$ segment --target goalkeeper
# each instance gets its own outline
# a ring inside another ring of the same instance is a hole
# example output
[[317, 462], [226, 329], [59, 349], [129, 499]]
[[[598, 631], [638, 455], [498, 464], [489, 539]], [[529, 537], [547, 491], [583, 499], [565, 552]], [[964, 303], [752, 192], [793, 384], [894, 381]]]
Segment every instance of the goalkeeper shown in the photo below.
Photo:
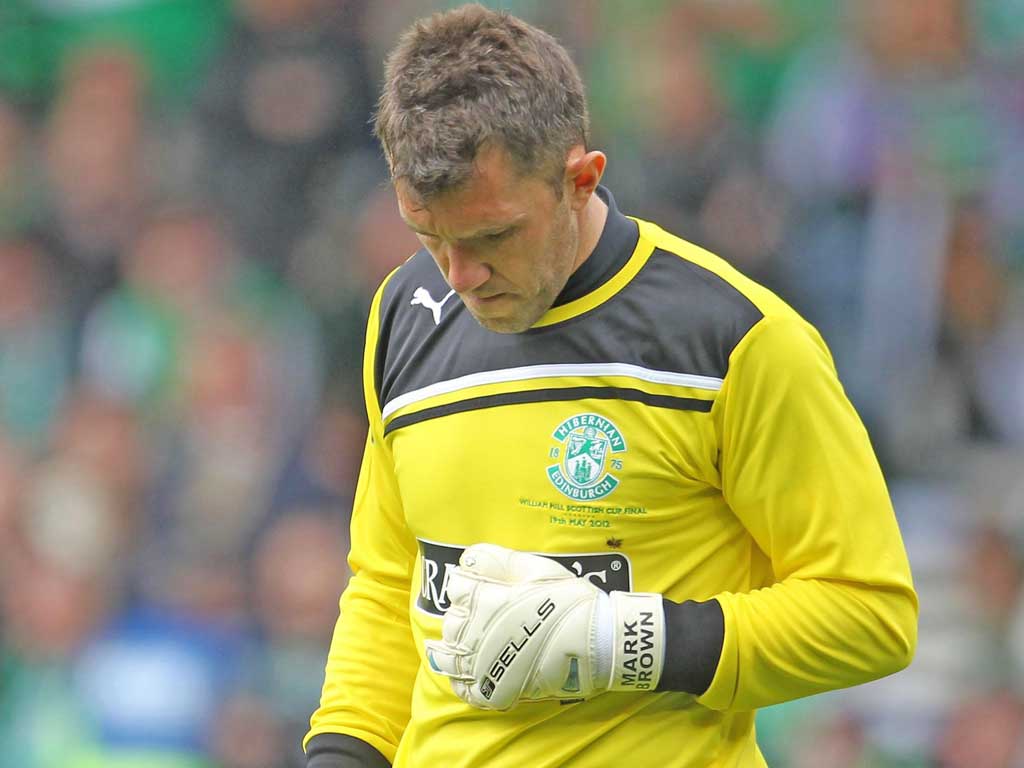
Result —
[[654, 225], [622, 214], [601, 181], [607, 157], [591, 146], [583, 85], [566, 51], [548, 35], [507, 14], [467, 6], [417, 22], [390, 54], [375, 127], [391, 170], [400, 212], [424, 246], [383, 282], [371, 306], [363, 368], [369, 431], [352, 517], [351, 572], [327, 661], [322, 697], [304, 744], [310, 768], [411, 767], [765, 766], [753, 733], [756, 708], [880, 678], [908, 665], [916, 644], [917, 602], [902, 542], [877, 461], [819, 334], [782, 301], [714, 256]]

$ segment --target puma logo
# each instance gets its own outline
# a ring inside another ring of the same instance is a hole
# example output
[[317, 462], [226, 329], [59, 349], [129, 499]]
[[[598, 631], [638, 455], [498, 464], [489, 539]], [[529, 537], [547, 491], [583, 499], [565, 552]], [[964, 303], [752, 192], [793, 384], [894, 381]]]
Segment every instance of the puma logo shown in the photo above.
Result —
[[427, 289], [421, 286], [415, 289], [410, 305], [420, 305], [425, 307], [431, 311], [435, 325], [439, 325], [441, 317], [442, 308], [446, 301], [455, 294], [454, 290], [449, 291], [440, 302], [435, 301]]

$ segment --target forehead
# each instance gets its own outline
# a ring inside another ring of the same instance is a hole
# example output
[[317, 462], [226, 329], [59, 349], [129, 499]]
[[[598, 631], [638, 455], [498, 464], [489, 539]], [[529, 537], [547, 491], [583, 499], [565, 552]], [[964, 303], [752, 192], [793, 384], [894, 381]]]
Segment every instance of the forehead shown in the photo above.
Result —
[[415, 228], [455, 238], [471, 234], [475, 231], [512, 223], [530, 213], [554, 202], [554, 194], [549, 184], [537, 175], [522, 174], [506, 151], [495, 146], [486, 146], [477, 154], [472, 175], [458, 187], [424, 200], [401, 178], [395, 183], [400, 213], [405, 220]]

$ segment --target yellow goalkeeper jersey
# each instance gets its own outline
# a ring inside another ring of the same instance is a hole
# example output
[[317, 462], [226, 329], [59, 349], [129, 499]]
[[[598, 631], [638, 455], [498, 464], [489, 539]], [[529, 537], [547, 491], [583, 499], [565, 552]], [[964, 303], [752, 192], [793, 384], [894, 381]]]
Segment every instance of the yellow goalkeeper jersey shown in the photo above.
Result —
[[[648, 223], [624, 217], [606, 193], [609, 217], [598, 246], [553, 307], [526, 333], [497, 335], [480, 327], [448, 287], [427, 251], [420, 251], [388, 278], [375, 297], [368, 326], [364, 373], [369, 432], [352, 518], [351, 572], [328, 657], [323, 695], [308, 736], [339, 732], [365, 741], [401, 768], [512, 768], [636, 766], [764, 766], [754, 734], [755, 708], [877, 678], [906, 666], [915, 647], [917, 604], [907, 560], [883, 479], [864, 428], [844, 393], [820, 334], [782, 301], [717, 257]], [[424, 660], [424, 639], [439, 639], [448, 576], [463, 548], [481, 541], [545, 555], [603, 588], [662, 593], [673, 601], [718, 599], [726, 625], [721, 656], [711, 686], [700, 696], [671, 692], [605, 693], [581, 703], [529, 702], [505, 712], [479, 711], [462, 702]]]

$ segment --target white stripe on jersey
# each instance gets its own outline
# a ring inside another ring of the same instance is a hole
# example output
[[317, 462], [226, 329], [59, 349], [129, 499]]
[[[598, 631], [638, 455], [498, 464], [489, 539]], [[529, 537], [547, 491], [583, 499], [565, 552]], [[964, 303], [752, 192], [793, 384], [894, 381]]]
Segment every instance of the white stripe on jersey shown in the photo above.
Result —
[[401, 395], [384, 404], [381, 418], [385, 420], [394, 412], [411, 404], [440, 395], [446, 394], [481, 385], [505, 382], [568, 377], [598, 377], [621, 376], [647, 382], [714, 391], [720, 390], [724, 380], [714, 377], [656, 370], [625, 363], [587, 363], [583, 364], [559, 364], [527, 366], [476, 373], [436, 383]]

